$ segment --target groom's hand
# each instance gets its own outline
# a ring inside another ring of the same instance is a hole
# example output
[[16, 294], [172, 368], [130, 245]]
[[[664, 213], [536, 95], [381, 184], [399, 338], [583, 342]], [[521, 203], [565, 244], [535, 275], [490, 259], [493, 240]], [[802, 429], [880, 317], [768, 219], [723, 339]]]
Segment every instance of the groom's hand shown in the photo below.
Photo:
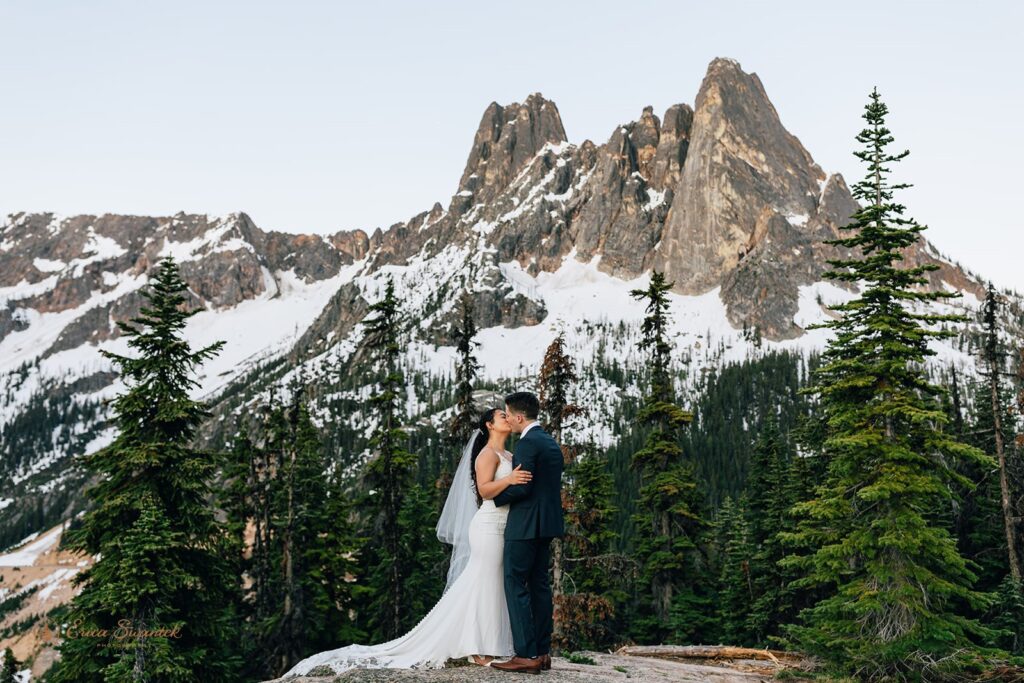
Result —
[[521, 468], [531, 475], [530, 479], [524, 483], [511, 485], [495, 497], [493, 501], [497, 507], [529, 497], [533, 491], [532, 471], [536, 469], [536, 450], [528, 445], [521, 442], [516, 446], [513, 461], [517, 468]]
[[510, 485], [514, 485], [526, 483], [532, 479], [532, 473], [521, 469], [523, 464], [518, 464], [508, 476], [510, 481]]

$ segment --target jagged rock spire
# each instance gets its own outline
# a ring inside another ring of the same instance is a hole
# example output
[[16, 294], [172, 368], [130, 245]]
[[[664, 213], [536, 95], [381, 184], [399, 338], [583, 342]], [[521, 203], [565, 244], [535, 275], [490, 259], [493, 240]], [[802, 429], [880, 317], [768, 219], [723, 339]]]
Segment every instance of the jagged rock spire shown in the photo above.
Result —
[[473, 202], [486, 202], [505, 189], [518, 172], [548, 143], [558, 144], [568, 140], [556, 105], [537, 92], [529, 96], [524, 103], [514, 103], [504, 106], [492, 102], [485, 111], [475, 136], [467, 164], [459, 184], [459, 192], [452, 206], [468, 203], [460, 198], [472, 198]]
[[675, 193], [675, 199], [664, 230], [663, 239], [655, 265], [676, 281], [677, 292], [701, 293], [719, 284], [759, 239], [774, 215], [786, 222], [788, 217], [809, 217], [816, 212], [821, 183], [826, 177], [799, 140], [784, 129], [756, 73], [746, 74], [734, 60], [718, 58], [711, 62], [696, 99], [689, 151]]

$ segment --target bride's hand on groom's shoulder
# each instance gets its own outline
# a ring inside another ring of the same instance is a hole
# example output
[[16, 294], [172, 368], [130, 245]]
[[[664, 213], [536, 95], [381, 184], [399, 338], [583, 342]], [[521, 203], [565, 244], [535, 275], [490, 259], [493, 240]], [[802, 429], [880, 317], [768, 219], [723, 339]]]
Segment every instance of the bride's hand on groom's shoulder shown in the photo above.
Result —
[[516, 466], [508, 476], [512, 485], [516, 485], [529, 482], [532, 478], [532, 473], [522, 469], [522, 464]]

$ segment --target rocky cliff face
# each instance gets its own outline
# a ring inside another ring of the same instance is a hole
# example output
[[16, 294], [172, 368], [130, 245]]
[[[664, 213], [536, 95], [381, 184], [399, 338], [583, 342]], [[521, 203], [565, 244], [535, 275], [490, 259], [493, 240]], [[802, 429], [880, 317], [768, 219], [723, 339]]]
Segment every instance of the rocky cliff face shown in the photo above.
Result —
[[684, 293], [700, 293], [720, 284], [772, 231], [785, 232], [787, 226], [802, 227], [817, 210], [825, 175], [796, 138], [784, 129], [756, 74], [745, 74], [733, 60], [716, 59], [710, 66], [696, 98], [689, 158], [680, 176], [655, 264], [677, 283], [677, 288]]
[[453, 209], [467, 204], [488, 202], [505, 189], [517, 174], [547, 144], [559, 144], [567, 140], [557, 108], [538, 93], [533, 93], [523, 104], [515, 103], [505, 107], [492, 102], [485, 111], [475, 136], [467, 164], [459, 184], [458, 196], [469, 198], [469, 202], [453, 203]]
[[587, 199], [572, 217], [571, 225], [578, 258], [587, 259], [600, 256], [602, 269], [618, 277], [632, 278], [650, 268], [687, 154], [693, 113], [688, 105], [672, 105], [665, 114], [663, 125], [650, 107], [645, 108], [639, 120], [617, 127], [606, 144], [594, 151], [595, 159], [583, 190]]

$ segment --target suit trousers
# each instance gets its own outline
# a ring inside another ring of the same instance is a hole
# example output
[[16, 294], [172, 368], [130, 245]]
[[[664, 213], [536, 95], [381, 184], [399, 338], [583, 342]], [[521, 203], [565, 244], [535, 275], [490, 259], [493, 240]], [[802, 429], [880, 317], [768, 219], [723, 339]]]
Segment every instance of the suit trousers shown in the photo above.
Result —
[[506, 540], [504, 546], [504, 583], [516, 656], [531, 658], [550, 653], [551, 639], [553, 627], [553, 609], [552, 592], [549, 577], [550, 550], [551, 538], [517, 540]]

